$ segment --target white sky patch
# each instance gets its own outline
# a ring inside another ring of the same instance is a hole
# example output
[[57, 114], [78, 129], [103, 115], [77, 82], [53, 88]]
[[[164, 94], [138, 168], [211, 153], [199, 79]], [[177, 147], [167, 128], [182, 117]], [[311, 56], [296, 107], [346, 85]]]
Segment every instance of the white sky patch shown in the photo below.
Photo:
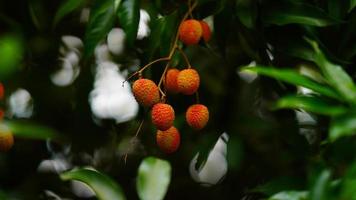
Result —
[[150, 17], [148, 13], [145, 10], [141, 9], [140, 12], [140, 18], [138, 30], [137, 37], [138, 40], [141, 40], [146, 37], [150, 34], [150, 30], [149, 25]]
[[124, 51], [125, 47], [125, 39], [126, 35], [122, 28], [113, 28], [109, 33], [107, 37], [107, 43], [109, 51], [115, 55], [119, 55]]
[[227, 144], [229, 137], [227, 133], [223, 133], [219, 138], [216, 143], [214, 147], [210, 152], [206, 161], [203, 163], [196, 170], [196, 165], [199, 154], [198, 152], [190, 162], [189, 170], [191, 176], [196, 182], [200, 183], [204, 186], [211, 186], [216, 184], [223, 179], [228, 169], [228, 163], [226, 158], [227, 152]]
[[10, 117], [25, 118], [29, 118], [32, 116], [33, 112], [33, 103], [32, 98], [30, 94], [27, 90], [20, 88], [11, 94], [8, 101], [9, 101], [9, 113]]
[[109, 61], [100, 63], [97, 67], [97, 70], [95, 78], [94, 88], [91, 92], [89, 98], [91, 109], [95, 117], [102, 119], [114, 119], [118, 123], [126, 122], [132, 119], [137, 115], [139, 107], [127, 82], [123, 88], [121, 84], [125, 81], [125, 77], [119, 73], [118, 69], [118, 65]]
[[51, 75], [51, 79], [52, 83], [58, 86], [63, 87], [67, 86], [73, 83], [79, 75], [80, 71], [80, 67], [79, 64], [81, 55], [80, 51], [83, 47], [83, 44], [80, 38], [73, 36], [67, 35], [62, 37], [62, 43], [63, 43], [59, 50], [61, 55], [60, 59], [61, 61], [61, 68]]

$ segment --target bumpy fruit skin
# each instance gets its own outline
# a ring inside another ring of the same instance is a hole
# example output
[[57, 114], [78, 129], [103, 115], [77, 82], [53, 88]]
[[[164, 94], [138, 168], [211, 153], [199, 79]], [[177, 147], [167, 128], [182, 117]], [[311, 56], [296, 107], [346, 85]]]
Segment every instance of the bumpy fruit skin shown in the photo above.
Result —
[[198, 44], [200, 40], [203, 33], [203, 30], [201, 25], [199, 21], [191, 19], [187, 20], [186, 20], [180, 25], [179, 32], [179, 37], [182, 42], [187, 45], [191, 45]]
[[177, 81], [178, 75], [180, 71], [177, 69], [169, 69], [166, 74], [164, 85], [167, 91], [170, 93], [174, 94], [179, 93], [179, 90]]
[[202, 29], [202, 36], [205, 42], [206, 42], [210, 41], [211, 37], [211, 30], [208, 24], [204, 21], [200, 21], [200, 22]]
[[180, 135], [178, 129], [173, 126], [166, 130], [167, 131], [162, 131], [158, 130], [156, 136], [156, 140], [157, 144], [162, 151], [169, 154], [175, 152], [179, 148], [180, 142]]
[[142, 78], [135, 81], [132, 87], [133, 93], [135, 97], [135, 98], [139, 104], [145, 107], [150, 107], [159, 102], [159, 91], [157, 85], [151, 80]]
[[196, 105], [192, 105], [187, 109], [186, 116], [186, 120], [189, 125], [190, 126], [194, 129], [196, 130], [200, 130], [205, 127], [209, 119], [209, 112], [207, 107], [201, 104], [194, 104]]
[[200, 83], [200, 79], [199, 75], [197, 71], [193, 69], [183, 69], [179, 74], [177, 80], [179, 92], [183, 93], [181, 94], [189, 95], [193, 94], [198, 90]]
[[172, 127], [174, 119], [175, 119], [175, 114], [174, 109], [170, 105], [162, 103], [156, 103], [152, 108], [151, 114], [152, 122], [159, 130], [164, 131]]
[[10, 150], [14, 143], [14, 139], [13, 135], [10, 130], [0, 129], [0, 152], [5, 152], [9, 150]]

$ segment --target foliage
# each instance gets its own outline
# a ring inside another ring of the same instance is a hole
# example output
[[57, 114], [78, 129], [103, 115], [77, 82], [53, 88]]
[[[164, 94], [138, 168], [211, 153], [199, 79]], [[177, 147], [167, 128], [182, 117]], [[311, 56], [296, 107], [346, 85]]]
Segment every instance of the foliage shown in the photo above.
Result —
[[[48, 198], [48, 190], [64, 198], [77, 198], [69, 189], [70, 185], [65, 180], [79, 180], [89, 185], [100, 199], [183, 199], [189, 194], [189, 199], [230, 199], [310, 200], [355, 199], [356, 101], [355, 69], [356, 43], [356, 0], [309, 1], [305, 0], [165, 0], [146, 1], [141, 0], [69, 0], [58, 2], [39, 0], [20, 1], [0, 1], [0, 79], [5, 87], [5, 99], [1, 100], [0, 107], [5, 110], [5, 118], [1, 123], [15, 135], [15, 145], [11, 151], [0, 154], [0, 198], [27, 199]], [[125, 33], [124, 53], [118, 55], [111, 53], [107, 56], [120, 67], [119, 72], [123, 74], [145, 75], [158, 83], [165, 66], [158, 62], [144, 71], [138, 68], [160, 58], [169, 58], [172, 66], [183, 70], [188, 63], [171, 48], [182, 49], [201, 76], [200, 99], [209, 109], [211, 117], [207, 127], [198, 133], [193, 132], [185, 123], [185, 110], [196, 100], [193, 96], [168, 95], [167, 101], [173, 104], [176, 112], [175, 126], [180, 129], [182, 145], [176, 153], [169, 155], [160, 152], [154, 140], [154, 127], [148, 123], [141, 124], [140, 120], [149, 121], [146, 109], [141, 109], [136, 118], [128, 122], [117, 124], [112, 120], [95, 118], [91, 108], [91, 92], [95, 87], [98, 47], [107, 42], [109, 31], [120, 26]], [[198, 164], [204, 163], [222, 132], [227, 132], [230, 138], [227, 147], [228, 172], [224, 180], [208, 189], [193, 181], [187, 169], [194, 156], [199, 152]], [[194, 18], [208, 21], [213, 30], [212, 40], [192, 46], [186, 46], [179, 42], [174, 46], [179, 23], [195, 2], [197, 3], [191, 14]], [[61, 87], [51, 82], [51, 77], [63, 63], [63, 51], [69, 50], [78, 57], [78, 73], [71, 84]], [[24, 88], [32, 95], [34, 111], [30, 119], [16, 116], [10, 108], [10, 96], [19, 88]], [[65, 172], [56, 170], [61, 175], [41, 173], [39, 167], [43, 160], [55, 161], [59, 159], [69, 163]], [[141, 9], [145, 10], [149, 17], [150, 34], [142, 39], [137, 39], [140, 27]], [[83, 46], [76, 49], [64, 45], [60, 38], [65, 35], [74, 35], [83, 40]], [[138, 124], [141, 131], [134, 136]], [[95, 170], [83, 168], [91, 165]]]

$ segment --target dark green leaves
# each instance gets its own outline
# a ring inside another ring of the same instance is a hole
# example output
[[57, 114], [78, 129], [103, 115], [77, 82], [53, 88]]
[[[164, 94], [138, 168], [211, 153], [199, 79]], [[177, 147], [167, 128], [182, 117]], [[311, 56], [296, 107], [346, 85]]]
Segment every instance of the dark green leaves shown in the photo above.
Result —
[[13, 35], [5, 35], [2, 37], [0, 37], [0, 80], [3, 80], [14, 73], [14, 72], [18, 71], [20, 62], [21, 62], [23, 55], [23, 45], [20, 38]]
[[324, 85], [312, 80], [307, 77], [300, 74], [295, 71], [286, 69], [279, 69], [270, 67], [262, 66], [258, 66], [254, 67], [246, 67], [241, 70], [243, 70], [255, 72], [259, 74], [267, 76], [296, 85], [305, 87], [310, 89], [320, 94], [330, 97], [334, 98], [338, 98], [338, 95], [333, 89], [326, 85]]
[[120, 23], [122, 27], [125, 31], [128, 44], [129, 44], [131, 47], [136, 39], [138, 28], [140, 16], [140, 10], [139, 3], [140, 5], [140, 0], [123, 0], [119, 6], [117, 13], [119, 20]]
[[267, 24], [285, 25], [294, 23], [308, 25], [317, 26], [321, 27], [336, 24], [341, 22], [328, 16], [322, 9], [305, 3], [296, 2], [292, 1], [275, 1], [271, 2], [266, 3], [265, 7], [263, 7], [263, 11], [261, 19]]
[[331, 173], [330, 170], [323, 170], [318, 177], [315, 182], [312, 189], [311, 188], [310, 200], [324, 200], [328, 199], [328, 193], [330, 186], [331, 177]]
[[89, 20], [87, 27], [87, 29], [85, 35], [84, 43], [85, 47], [85, 51], [84, 53], [86, 57], [91, 55], [93, 52], [96, 46], [107, 34], [110, 31], [114, 24], [115, 16], [115, 2], [112, 0], [96, 0], [94, 4], [91, 9]]
[[141, 200], [163, 200], [166, 193], [170, 182], [171, 174], [171, 167], [168, 161], [159, 159], [152, 157], [148, 157], [143, 160], [139, 167], [138, 172], [137, 182], [136, 186], [138, 194]]
[[317, 43], [313, 41], [309, 41], [312, 46], [313, 46], [315, 53], [315, 61], [318, 66], [319, 66], [325, 77], [329, 82], [329, 84], [335, 88], [348, 102], [352, 104], [356, 104], [356, 87], [351, 77], [345, 72], [341, 66], [335, 64], [330, 62], [319, 48]]
[[118, 185], [109, 177], [97, 171], [81, 168], [83, 169], [75, 169], [71, 171], [67, 172], [61, 174], [60, 177], [62, 180], [75, 180], [80, 181], [86, 184], [93, 189], [96, 194], [97, 198], [100, 200], [124, 200], [126, 199], [123, 192], [119, 185]]
[[353, 113], [345, 115], [336, 117], [332, 120], [330, 127], [329, 133], [329, 137], [332, 142], [333, 141], [341, 137], [346, 136], [355, 135], [356, 133], [356, 114]]
[[44, 140], [49, 139], [63, 139], [63, 137], [55, 130], [46, 126], [44, 126], [29, 122], [17, 121], [5, 121], [4, 124], [5, 125], [11, 130], [16, 137], [28, 138], [33, 139], [40, 139]]
[[249, 28], [253, 28], [255, 25], [255, 24], [257, 17], [257, 5], [255, 1], [256, 0], [237, 0], [236, 3], [236, 13], [240, 20], [245, 26]]
[[64, 17], [78, 8], [82, 6], [85, 2], [85, 0], [67, 0], [61, 5], [56, 14], [54, 18], [53, 25], [54, 26]]
[[347, 112], [348, 110], [349, 109], [340, 105], [336, 105], [328, 102], [322, 99], [317, 97], [307, 96], [296, 96], [290, 95], [292, 96], [286, 96], [279, 99], [274, 107], [276, 109], [288, 108], [293, 109], [302, 109], [311, 112], [319, 114], [324, 115], [334, 116], [343, 114]]

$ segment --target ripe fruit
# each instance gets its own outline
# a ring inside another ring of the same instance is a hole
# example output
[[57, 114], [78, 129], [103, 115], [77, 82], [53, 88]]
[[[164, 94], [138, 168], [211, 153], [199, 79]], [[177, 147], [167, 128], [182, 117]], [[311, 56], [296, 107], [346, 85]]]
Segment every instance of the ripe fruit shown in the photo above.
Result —
[[156, 103], [152, 108], [151, 114], [152, 122], [159, 130], [164, 131], [170, 128], [173, 124], [175, 117], [174, 109], [170, 105], [162, 103]]
[[177, 79], [178, 87], [180, 92], [186, 95], [190, 95], [195, 93], [198, 89], [200, 84], [200, 79], [199, 75], [197, 71], [193, 69], [183, 69], [179, 74]]
[[187, 45], [191, 45], [196, 44], [200, 41], [203, 31], [201, 24], [196, 20], [191, 19], [183, 21], [179, 28], [179, 37], [182, 42]]
[[174, 94], [179, 92], [179, 90], [177, 82], [177, 78], [180, 71], [177, 69], [169, 69], [166, 74], [165, 80], [164, 84], [167, 91]]
[[14, 140], [13, 135], [10, 130], [2, 125], [0, 128], [0, 152], [5, 152], [9, 150], [10, 150], [14, 143]]
[[163, 131], [158, 130], [156, 136], [156, 140], [157, 144], [162, 151], [166, 153], [171, 153], [175, 152], [178, 148], [180, 144], [180, 135], [178, 130], [173, 126], [168, 129], [169, 130]]
[[133, 93], [135, 97], [139, 104], [146, 107], [150, 107], [155, 104], [159, 102], [159, 91], [157, 85], [151, 80], [142, 78], [135, 81], [132, 87], [133, 89]]
[[204, 21], [200, 21], [200, 22], [202, 29], [202, 36], [205, 42], [208, 42], [210, 40], [211, 36], [211, 31], [209, 25]]
[[186, 116], [186, 120], [189, 125], [190, 126], [194, 129], [199, 130], [205, 127], [209, 119], [209, 112], [207, 107], [201, 104], [194, 104], [196, 105], [192, 105], [187, 109]]

